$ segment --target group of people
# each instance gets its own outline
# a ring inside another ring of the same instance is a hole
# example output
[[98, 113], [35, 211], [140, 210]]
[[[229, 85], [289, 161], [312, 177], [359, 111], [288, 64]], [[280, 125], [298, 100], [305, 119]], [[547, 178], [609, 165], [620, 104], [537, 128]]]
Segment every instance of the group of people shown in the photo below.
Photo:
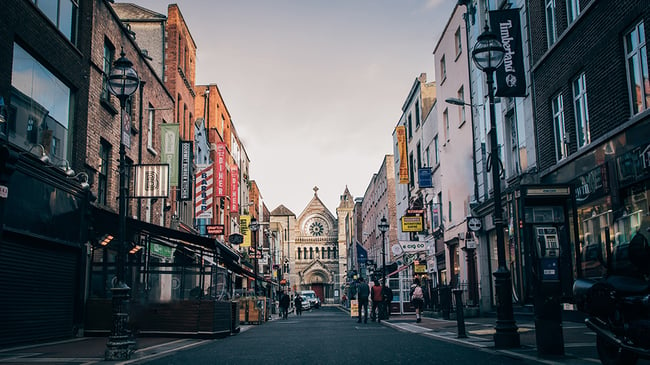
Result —
[[[279, 300], [280, 318], [287, 319], [291, 300], [290, 296], [284, 292], [279, 293]], [[301, 295], [295, 295], [294, 302], [295, 309], [297, 317], [302, 315], [302, 304], [303, 300]]]
[[[380, 285], [379, 280], [374, 280], [374, 284], [371, 289], [361, 276], [357, 285], [358, 309], [358, 318], [357, 323], [361, 323], [363, 318], [364, 323], [367, 323], [368, 317], [368, 311], [369, 297], [372, 302], [371, 313], [371, 319], [374, 323], [376, 317], [377, 322], [381, 322], [382, 319], [388, 319], [390, 315], [390, 306], [393, 296], [392, 290], [386, 285]], [[421, 316], [424, 305], [424, 295], [419, 278], [415, 277], [410, 288], [410, 301], [416, 312], [416, 323], [421, 322]]]
[[358, 308], [358, 323], [361, 323], [363, 317], [364, 323], [367, 323], [368, 317], [368, 312], [369, 298], [372, 302], [371, 313], [371, 320], [379, 322], [383, 319], [388, 319], [390, 315], [390, 306], [393, 296], [392, 290], [386, 285], [380, 285], [379, 280], [374, 280], [374, 284], [372, 288], [366, 283], [363, 277], [360, 277], [357, 286]]

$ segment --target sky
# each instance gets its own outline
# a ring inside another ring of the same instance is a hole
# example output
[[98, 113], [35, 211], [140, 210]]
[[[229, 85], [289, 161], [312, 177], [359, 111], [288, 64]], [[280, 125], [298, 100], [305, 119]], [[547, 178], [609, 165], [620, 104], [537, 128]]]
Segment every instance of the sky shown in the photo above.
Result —
[[[346, 185], [353, 197], [362, 197], [374, 174], [379, 170], [385, 155], [393, 154], [392, 133], [402, 114], [401, 109], [416, 78], [422, 73], [427, 73], [427, 81], [435, 80], [433, 50], [457, 0], [176, 0], [197, 46], [196, 84], [217, 84], [238, 134], [250, 160], [250, 178], [256, 181], [267, 208], [271, 211], [282, 204], [298, 216], [313, 197], [313, 188], [317, 185], [319, 198], [334, 215]], [[167, 14], [167, 2], [159, 0], [131, 0], [126, 1], [160, 13]]]

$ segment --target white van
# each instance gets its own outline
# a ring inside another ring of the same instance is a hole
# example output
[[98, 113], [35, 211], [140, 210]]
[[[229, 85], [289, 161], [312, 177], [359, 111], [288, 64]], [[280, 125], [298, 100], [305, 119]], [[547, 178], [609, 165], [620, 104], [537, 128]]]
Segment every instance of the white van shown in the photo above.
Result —
[[299, 292], [299, 294], [307, 299], [310, 305], [310, 308], [319, 308], [321, 303], [320, 304], [320, 300], [316, 295], [316, 293], [312, 290], [304, 290]]

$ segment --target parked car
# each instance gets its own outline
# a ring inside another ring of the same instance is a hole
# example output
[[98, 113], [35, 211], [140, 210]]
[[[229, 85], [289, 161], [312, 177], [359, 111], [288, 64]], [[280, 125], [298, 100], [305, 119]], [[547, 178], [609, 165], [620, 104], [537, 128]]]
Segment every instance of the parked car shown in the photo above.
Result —
[[306, 298], [307, 298], [307, 302], [309, 302], [310, 306], [309, 308], [320, 308], [321, 303], [320, 300], [316, 294], [313, 290], [304, 290], [299, 292], [299, 294]]

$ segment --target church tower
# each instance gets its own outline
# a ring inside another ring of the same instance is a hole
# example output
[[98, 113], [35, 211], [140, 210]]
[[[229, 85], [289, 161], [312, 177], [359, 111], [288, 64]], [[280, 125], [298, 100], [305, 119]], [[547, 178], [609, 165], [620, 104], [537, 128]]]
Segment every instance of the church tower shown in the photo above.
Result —
[[354, 216], [353, 218], [355, 202], [346, 185], [344, 193], [340, 197], [339, 205], [336, 210], [338, 225], [338, 252], [340, 252], [338, 263], [338, 274], [336, 282], [336, 288], [339, 289], [339, 293], [342, 293], [342, 287], [346, 282], [347, 268], [347, 253], [352, 241], [354, 226]]

